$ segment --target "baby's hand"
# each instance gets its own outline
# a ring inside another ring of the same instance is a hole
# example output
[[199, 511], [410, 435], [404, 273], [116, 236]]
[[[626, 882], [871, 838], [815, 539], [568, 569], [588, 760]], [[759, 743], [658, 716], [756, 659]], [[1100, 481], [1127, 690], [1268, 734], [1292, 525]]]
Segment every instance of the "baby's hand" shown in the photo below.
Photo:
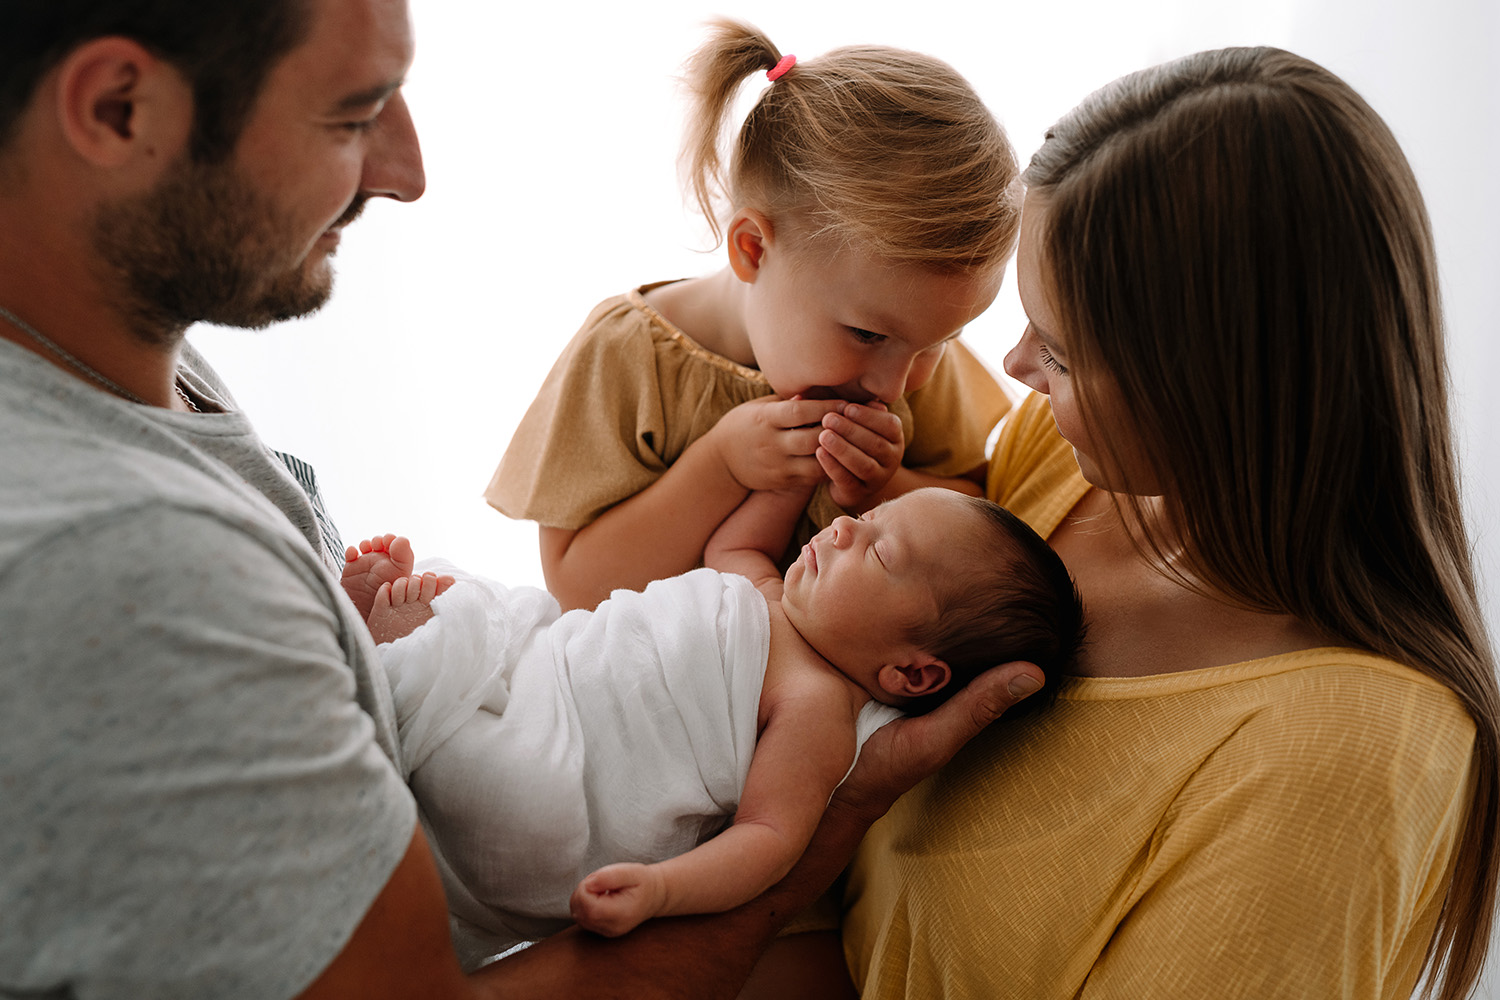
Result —
[[838, 400], [785, 399], [772, 395], [748, 401], [735, 407], [722, 417], [710, 433], [717, 436], [721, 454], [731, 473], [742, 486], [750, 490], [772, 490], [816, 484], [825, 474], [816, 456], [822, 419], [845, 404]]
[[575, 889], [570, 899], [570, 912], [575, 922], [582, 927], [608, 937], [623, 935], [662, 909], [666, 899], [665, 881], [658, 867], [637, 863], [618, 863], [603, 867], [585, 877]]
[[856, 512], [865, 509], [871, 499], [888, 483], [899, 467], [904, 453], [904, 434], [899, 417], [889, 411], [882, 402], [874, 401], [864, 404], [844, 403], [838, 411], [824, 415], [815, 458], [830, 481], [830, 498], [842, 508]]

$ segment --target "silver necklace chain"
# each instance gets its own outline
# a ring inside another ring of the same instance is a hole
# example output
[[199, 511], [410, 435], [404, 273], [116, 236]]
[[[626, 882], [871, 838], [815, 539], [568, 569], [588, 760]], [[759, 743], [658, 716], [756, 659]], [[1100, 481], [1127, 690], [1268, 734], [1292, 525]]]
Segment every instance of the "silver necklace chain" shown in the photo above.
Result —
[[[151, 405], [145, 399], [109, 378], [75, 356], [3, 306], [0, 306], [0, 317], [31, 338], [78, 373], [113, 393], [131, 402], [144, 406]], [[202, 412], [182, 388], [174, 376], [173, 386], [177, 394], [193, 412]]]

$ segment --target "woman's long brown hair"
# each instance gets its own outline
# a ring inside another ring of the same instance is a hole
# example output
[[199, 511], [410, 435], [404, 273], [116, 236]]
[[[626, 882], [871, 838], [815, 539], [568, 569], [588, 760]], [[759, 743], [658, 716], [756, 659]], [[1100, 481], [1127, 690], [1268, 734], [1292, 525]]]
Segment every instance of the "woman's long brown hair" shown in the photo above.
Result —
[[1248, 608], [1295, 616], [1331, 638], [1378, 653], [1435, 677], [1457, 694], [1476, 724], [1470, 803], [1426, 967], [1426, 993], [1454, 1000], [1470, 993], [1483, 967], [1495, 908], [1500, 781], [1500, 698], [1461, 509], [1449, 410], [1443, 325], [1431, 228], [1414, 175], [1387, 125], [1343, 80], [1291, 52], [1261, 48], [1210, 51], [1133, 74], [1097, 92], [1052, 128], [1023, 177], [1048, 210], [1043, 252], [1087, 418], [1089, 372], [1106, 372], [1125, 400], [1163, 495], [1159, 508], [1174, 537], [1164, 539], [1144, 501], [1127, 501], [1144, 530], [1143, 550], [1162, 559], [1170, 546], [1182, 545], [1191, 576]]

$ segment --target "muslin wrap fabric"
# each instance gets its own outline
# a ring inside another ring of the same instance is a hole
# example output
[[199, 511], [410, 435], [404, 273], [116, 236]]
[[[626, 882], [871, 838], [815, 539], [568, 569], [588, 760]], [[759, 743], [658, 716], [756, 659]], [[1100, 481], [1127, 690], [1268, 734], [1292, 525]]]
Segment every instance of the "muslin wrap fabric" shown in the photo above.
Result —
[[[510, 588], [429, 559], [419, 568], [454, 574], [459, 581], [434, 602], [435, 618], [408, 636], [379, 648], [393, 691], [403, 755], [455, 918], [455, 938], [468, 964], [520, 941], [546, 936], [568, 925], [568, 898], [579, 879], [599, 866], [622, 860], [657, 861], [685, 852], [725, 827], [737, 808], [758, 735], [757, 715], [770, 642], [767, 602], [746, 578], [704, 569], [653, 583], [643, 592], [617, 591], [595, 610], [563, 613], [549, 593], [531, 588]], [[899, 711], [872, 701], [860, 718], [859, 743]]]

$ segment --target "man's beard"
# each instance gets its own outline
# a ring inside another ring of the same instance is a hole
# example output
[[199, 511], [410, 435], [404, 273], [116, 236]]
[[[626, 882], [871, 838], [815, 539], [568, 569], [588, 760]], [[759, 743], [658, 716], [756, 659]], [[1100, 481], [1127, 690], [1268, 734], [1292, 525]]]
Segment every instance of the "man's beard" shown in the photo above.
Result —
[[[302, 257], [293, 222], [237, 176], [231, 165], [202, 165], [185, 161], [170, 171], [155, 188], [137, 197], [102, 208], [94, 220], [93, 244], [115, 287], [126, 296], [125, 312], [138, 335], [151, 342], [168, 343], [193, 323], [201, 321], [230, 326], [256, 328], [315, 312], [332, 293], [332, 269], [325, 258], [314, 262]], [[361, 212], [366, 196], [357, 197], [333, 227], [344, 226]]]

